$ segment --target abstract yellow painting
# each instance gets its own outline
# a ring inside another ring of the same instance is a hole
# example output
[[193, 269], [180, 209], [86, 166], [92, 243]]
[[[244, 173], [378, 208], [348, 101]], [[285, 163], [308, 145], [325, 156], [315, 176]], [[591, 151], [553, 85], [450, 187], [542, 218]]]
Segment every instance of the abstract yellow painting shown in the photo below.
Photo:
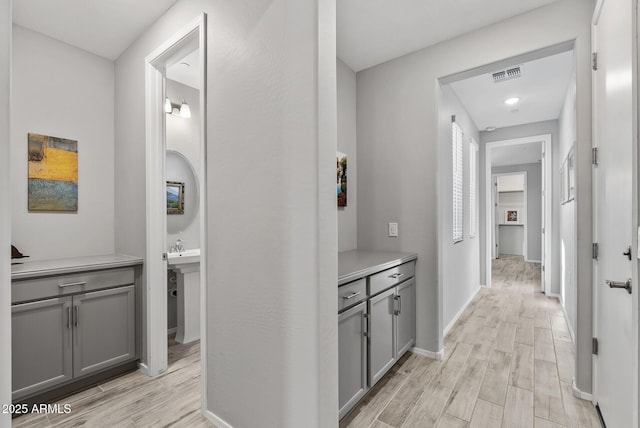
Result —
[[37, 134], [28, 133], [28, 211], [78, 211], [78, 160], [77, 141]]

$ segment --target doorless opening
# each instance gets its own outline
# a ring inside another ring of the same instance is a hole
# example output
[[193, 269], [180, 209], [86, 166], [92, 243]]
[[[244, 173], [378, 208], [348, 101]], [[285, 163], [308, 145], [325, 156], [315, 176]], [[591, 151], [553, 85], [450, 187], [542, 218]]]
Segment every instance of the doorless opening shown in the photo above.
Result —
[[[166, 151], [165, 112], [164, 107], [166, 99], [166, 69], [198, 48], [200, 89], [199, 94], [199, 175], [196, 180], [199, 191], [198, 204], [200, 211], [200, 259], [206, 260], [206, 157], [206, 14], [203, 13], [146, 57], [145, 63], [146, 171], [146, 256], [145, 275], [146, 285], [143, 296], [145, 313], [143, 331], [143, 352], [141, 370], [151, 376], [156, 376], [167, 370], [167, 263], [166, 259], [167, 245], [167, 207], [166, 166], [165, 155]], [[206, 358], [206, 312], [207, 290], [205, 286], [207, 277], [206, 263], [200, 263], [200, 302], [201, 402], [206, 403]]]

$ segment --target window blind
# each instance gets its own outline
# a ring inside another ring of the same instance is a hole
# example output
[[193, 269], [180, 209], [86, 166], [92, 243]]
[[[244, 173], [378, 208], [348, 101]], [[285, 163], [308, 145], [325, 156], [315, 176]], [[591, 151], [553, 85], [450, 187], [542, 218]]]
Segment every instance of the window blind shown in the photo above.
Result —
[[470, 215], [469, 236], [473, 237], [477, 236], [477, 225], [478, 213], [477, 198], [478, 176], [477, 158], [478, 146], [475, 140], [471, 137], [471, 142], [469, 148], [469, 205]]
[[453, 177], [453, 243], [458, 242], [463, 240], [463, 133], [460, 127], [454, 122], [452, 122], [452, 141]]

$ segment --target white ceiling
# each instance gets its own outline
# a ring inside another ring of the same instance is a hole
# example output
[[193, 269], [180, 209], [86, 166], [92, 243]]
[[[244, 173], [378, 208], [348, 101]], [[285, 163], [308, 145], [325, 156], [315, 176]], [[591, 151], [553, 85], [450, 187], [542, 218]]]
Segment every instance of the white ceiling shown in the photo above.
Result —
[[[567, 87], [573, 71], [573, 50], [561, 53], [528, 62], [523, 64], [524, 73], [522, 77], [498, 83], [493, 83], [492, 74], [496, 70], [467, 79], [451, 83], [451, 86], [479, 129], [483, 130], [490, 126], [498, 128], [554, 119], [558, 119], [564, 100]], [[514, 106], [507, 106], [503, 101], [512, 97], [517, 97], [521, 100]]]
[[495, 167], [496, 166], [519, 165], [524, 164], [535, 163], [541, 161], [542, 146], [540, 142], [502, 147], [496, 147], [491, 150], [491, 165]]
[[173, 80], [191, 87], [197, 89], [200, 87], [199, 80], [199, 49], [197, 49], [175, 64], [167, 68], [166, 73], [167, 79]]
[[177, 0], [29, 0], [15, 0], [13, 4], [13, 19], [16, 24], [109, 59], [114, 60], [148, 27], [167, 11]]
[[356, 72], [451, 38], [554, 2], [558, 0], [392, 0], [337, 0], [337, 47], [338, 57]]

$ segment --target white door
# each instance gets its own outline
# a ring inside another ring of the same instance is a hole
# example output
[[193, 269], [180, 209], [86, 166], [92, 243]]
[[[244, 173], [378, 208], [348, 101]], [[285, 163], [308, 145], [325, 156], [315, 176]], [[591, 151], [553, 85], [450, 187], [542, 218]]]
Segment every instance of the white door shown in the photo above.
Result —
[[541, 276], [540, 274], [541, 282], [541, 291], [544, 292], [545, 290], [545, 243], [546, 211], [545, 203], [546, 179], [545, 181], [546, 173], [545, 144], [543, 141], [541, 144], [541, 260]]
[[[599, 148], [598, 164], [594, 173], [597, 196], [597, 204], [595, 208], [596, 232], [599, 249], [595, 281], [596, 315], [595, 328], [599, 343], [598, 354], [595, 358], [595, 397], [608, 428], [624, 428], [633, 426], [633, 387], [633, 373], [632, 296], [625, 288], [610, 288], [609, 281], [615, 281], [614, 286], [620, 286], [632, 277], [632, 262], [624, 253], [631, 244], [632, 236], [632, 148], [633, 142], [632, 123], [632, 78], [632, 32], [633, 0], [605, 0], [593, 29], [595, 49], [597, 53], [597, 71], [593, 71], [594, 95], [595, 145]], [[633, 284], [635, 293], [638, 284]]]

